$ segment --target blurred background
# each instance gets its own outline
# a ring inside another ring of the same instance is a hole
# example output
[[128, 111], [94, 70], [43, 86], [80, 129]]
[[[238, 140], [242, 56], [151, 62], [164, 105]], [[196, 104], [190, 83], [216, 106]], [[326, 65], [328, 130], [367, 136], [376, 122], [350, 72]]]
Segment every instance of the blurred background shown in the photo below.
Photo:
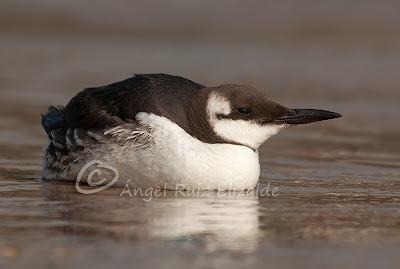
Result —
[[[313, 262], [321, 266], [327, 261], [340, 266], [347, 264], [374, 268], [384, 262], [391, 265], [400, 241], [400, 126], [398, 117], [400, 112], [400, 2], [395, 0], [331, 1], [312, 0], [250, 1], [186, 1], [182, 0], [158, 1], [126, 1], [39, 0], [31, 1], [1, 0], [0, 5], [0, 129], [0, 261], [7, 263], [16, 257], [22, 259], [21, 266], [32, 263], [38, 253], [51, 253], [50, 258], [73, 256], [77, 265], [83, 255], [94, 261], [97, 251], [112, 257], [107, 261], [115, 264], [117, 257], [129, 263], [132, 247], [139, 264], [148, 264], [146, 253], [154, 252], [162, 256], [160, 263], [177, 267], [193, 264], [201, 266], [206, 263], [217, 266], [262, 265], [262, 257], [272, 260], [272, 264], [291, 267], [291, 261], [306, 269]], [[249, 84], [264, 89], [272, 99], [291, 107], [328, 109], [345, 115], [342, 119], [288, 130], [268, 141], [261, 150], [262, 175], [261, 184], [271, 181], [280, 188], [281, 198], [220, 204], [221, 200], [192, 205], [200, 210], [192, 212], [186, 201], [173, 200], [178, 211], [185, 207], [189, 214], [154, 214], [167, 207], [162, 201], [148, 208], [152, 221], [147, 221], [148, 215], [137, 215], [144, 210], [133, 201], [123, 206], [113, 192], [93, 199], [78, 197], [71, 185], [41, 182], [41, 159], [47, 139], [40, 125], [40, 115], [51, 105], [64, 105], [83, 88], [103, 85], [127, 78], [136, 73], [165, 73], [182, 76], [209, 86], [227, 83]], [[229, 207], [237, 218], [224, 219], [211, 203]], [[129, 217], [114, 214], [121, 206], [133, 210]], [[30, 243], [26, 245], [20, 231], [27, 234]], [[171, 227], [181, 227], [172, 233], [164, 234]], [[362, 259], [347, 260], [347, 253]], [[252, 220], [243, 228], [243, 217]], [[147, 240], [156, 240], [156, 246], [148, 245]], [[240, 236], [228, 241], [239, 230]], [[153, 230], [143, 234], [143, 227]], [[59, 239], [47, 242], [49, 236]], [[238, 205], [245, 211], [236, 212]]]

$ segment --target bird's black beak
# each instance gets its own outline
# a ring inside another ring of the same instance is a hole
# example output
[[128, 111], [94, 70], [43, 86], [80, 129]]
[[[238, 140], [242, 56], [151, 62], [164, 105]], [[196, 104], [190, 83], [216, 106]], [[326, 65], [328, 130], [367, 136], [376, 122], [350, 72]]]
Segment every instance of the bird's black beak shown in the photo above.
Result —
[[291, 124], [295, 125], [300, 124], [305, 124], [320, 121], [332, 119], [341, 117], [343, 115], [341, 115], [337, 113], [323, 110], [309, 109], [293, 109], [294, 113], [291, 114], [274, 120], [275, 123], [282, 124]]

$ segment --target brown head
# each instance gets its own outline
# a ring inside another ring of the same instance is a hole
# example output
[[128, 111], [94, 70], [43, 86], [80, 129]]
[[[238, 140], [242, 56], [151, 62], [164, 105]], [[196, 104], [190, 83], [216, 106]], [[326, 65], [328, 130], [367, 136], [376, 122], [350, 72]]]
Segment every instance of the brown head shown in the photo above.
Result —
[[207, 87], [198, 92], [198, 93], [191, 102], [188, 116], [192, 131], [198, 139], [208, 142], [215, 143], [228, 143], [244, 145], [255, 150], [270, 137], [274, 135], [287, 126], [307, 123], [336, 118], [342, 116], [336, 113], [322, 110], [306, 109], [291, 109], [270, 100], [264, 92], [252, 87], [232, 84], [225, 84], [217, 87]]

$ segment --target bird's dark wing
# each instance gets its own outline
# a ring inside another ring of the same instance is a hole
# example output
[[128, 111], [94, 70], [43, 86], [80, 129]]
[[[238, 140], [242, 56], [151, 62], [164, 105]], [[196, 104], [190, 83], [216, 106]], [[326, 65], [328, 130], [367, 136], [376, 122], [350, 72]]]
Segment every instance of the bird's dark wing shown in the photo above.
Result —
[[[119, 82], [104, 86], [85, 89], [72, 98], [65, 108], [61, 107], [50, 107], [48, 112], [42, 116], [42, 125], [51, 140], [65, 146], [67, 142], [68, 134], [78, 134], [82, 131], [94, 130], [103, 131], [118, 126], [129, 124], [135, 124], [135, 115], [139, 112], [147, 112], [162, 115], [173, 120], [178, 119], [185, 124], [186, 116], [184, 104], [191, 98], [191, 95], [200, 89], [205, 87], [190, 80], [181, 77], [162, 74], [145, 74], [135, 76]], [[72, 140], [73, 135], [70, 135]]]
[[131, 78], [102, 87], [92, 88], [86, 89], [74, 97], [64, 109], [64, 117], [65, 123], [69, 128], [100, 129], [111, 127], [130, 122], [135, 120], [135, 115], [139, 112], [147, 112], [151, 113], [175, 116], [182, 109], [171, 104], [178, 99], [184, 103], [195, 91], [205, 87], [201, 85], [180, 77], [161, 74], [149, 74], [147, 75], [137, 75]]

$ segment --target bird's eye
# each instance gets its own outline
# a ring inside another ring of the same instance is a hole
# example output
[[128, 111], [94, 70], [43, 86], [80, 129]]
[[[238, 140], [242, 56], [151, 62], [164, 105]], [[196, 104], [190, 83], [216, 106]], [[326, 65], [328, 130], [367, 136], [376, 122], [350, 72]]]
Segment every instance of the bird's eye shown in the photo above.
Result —
[[250, 109], [242, 107], [240, 108], [238, 108], [238, 112], [242, 114], [249, 114], [250, 113]]

